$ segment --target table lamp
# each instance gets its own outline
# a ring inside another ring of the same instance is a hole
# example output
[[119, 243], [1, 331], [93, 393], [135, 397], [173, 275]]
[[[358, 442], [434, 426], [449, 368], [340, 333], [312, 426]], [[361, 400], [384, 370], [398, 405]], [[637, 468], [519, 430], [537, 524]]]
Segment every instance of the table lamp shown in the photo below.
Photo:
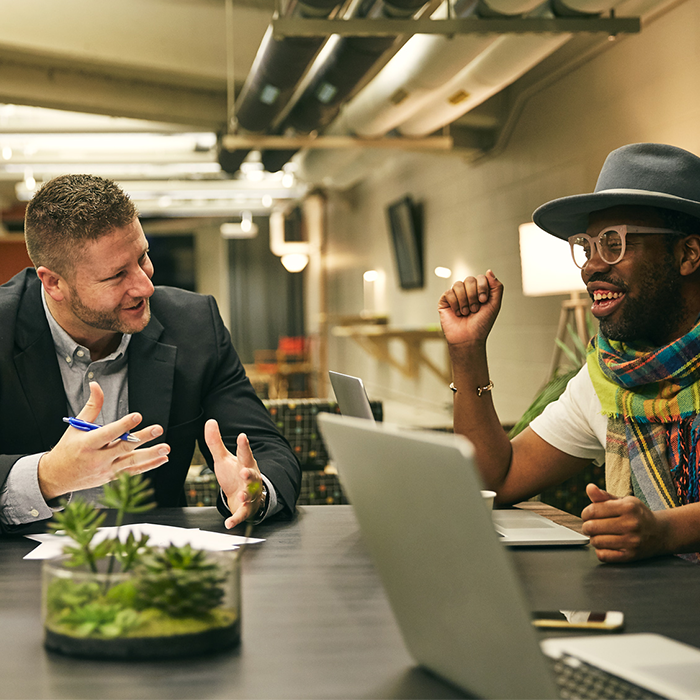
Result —
[[[557, 337], [563, 344], [566, 340], [567, 325], [571, 320], [575, 321], [576, 332], [584, 345], [590, 340], [586, 320], [586, 311], [591, 303], [587, 294], [583, 295], [586, 289], [581, 277], [581, 271], [573, 262], [568, 241], [563, 240], [547, 233], [531, 222], [519, 226], [520, 249], [523, 292], [524, 296], [569, 295], [562, 303], [557, 333]], [[556, 343], [549, 374], [551, 378], [559, 365], [562, 351], [558, 343]]]

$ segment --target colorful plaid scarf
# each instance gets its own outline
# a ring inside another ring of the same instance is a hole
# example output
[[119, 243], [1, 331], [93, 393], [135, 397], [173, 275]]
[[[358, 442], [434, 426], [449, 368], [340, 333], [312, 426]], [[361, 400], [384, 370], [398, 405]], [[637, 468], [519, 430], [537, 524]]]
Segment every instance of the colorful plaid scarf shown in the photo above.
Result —
[[[665, 347], [651, 349], [608, 339], [600, 334], [589, 344], [587, 360], [589, 374], [608, 420], [606, 447], [606, 482], [627, 474], [627, 493], [632, 493], [654, 511], [700, 501], [698, 478], [700, 459], [700, 341], [700, 323], [687, 334]], [[618, 487], [616, 495], [623, 495]]]

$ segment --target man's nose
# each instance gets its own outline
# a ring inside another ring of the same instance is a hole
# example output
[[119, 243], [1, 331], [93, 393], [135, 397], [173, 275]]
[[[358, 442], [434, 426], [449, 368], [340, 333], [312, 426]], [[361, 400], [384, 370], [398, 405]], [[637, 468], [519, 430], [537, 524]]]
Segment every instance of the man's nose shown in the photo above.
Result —
[[150, 297], [154, 292], [154, 286], [147, 271], [140, 267], [139, 268], [130, 293], [135, 297]]
[[610, 269], [611, 265], [602, 258], [596, 245], [594, 247], [591, 256], [584, 265], [582, 269], [582, 277], [584, 282], [591, 277], [594, 272]]

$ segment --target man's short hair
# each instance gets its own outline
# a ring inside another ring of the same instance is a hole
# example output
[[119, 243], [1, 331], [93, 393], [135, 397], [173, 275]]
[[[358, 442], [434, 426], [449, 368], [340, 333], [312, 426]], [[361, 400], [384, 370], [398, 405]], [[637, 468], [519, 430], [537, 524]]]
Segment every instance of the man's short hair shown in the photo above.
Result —
[[44, 266], [63, 276], [73, 270], [72, 264], [79, 255], [85, 242], [96, 240], [116, 229], [128, 226], [138, 215], [136, 208], [128, 196], [114, 181], [92, 175], [76, 174], [56, 177], [43, 185], [28, 204], [25, 216], [25, 236], [28, 253], [35, 267]]

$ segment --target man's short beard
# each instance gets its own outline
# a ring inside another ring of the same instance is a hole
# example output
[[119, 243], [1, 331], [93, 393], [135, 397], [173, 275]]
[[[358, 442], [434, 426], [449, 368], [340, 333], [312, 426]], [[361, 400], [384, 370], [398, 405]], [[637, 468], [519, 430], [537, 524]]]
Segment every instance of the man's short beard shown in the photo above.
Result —
[[676, 338], [683, 325], [687, 310], [682, 293], [683, 277], [678, 270], [673, 255], [669, 252], [665, 256], [661, 264], [647, 262], [643, 266], [637, 278], [645, 280], [645, 286], [641, 287], [632, 297], [626, 288], [626, 294], [620, 313], [599, 319], [600, 330], [607, 339], [626, 342], [646, 342], [655, 347], [665, 345], [672, 338]]
[[142, 331], [150, 319], [150, 300], [147, 298], [144, 299], [146, 309], [145, 310], [144, 322], [142, 326], [137, 328], [130, 326], [122, 321], [119, 317], [116, 311], [108, 312], [98, 311], [87, 306], [82, 302], [79, 295], [74, 287], [70, 286], [70, 307], [72, 312], [81, 322], [90, 327], [98, 330], [116, 332], [124, 334], [131, 334]]

